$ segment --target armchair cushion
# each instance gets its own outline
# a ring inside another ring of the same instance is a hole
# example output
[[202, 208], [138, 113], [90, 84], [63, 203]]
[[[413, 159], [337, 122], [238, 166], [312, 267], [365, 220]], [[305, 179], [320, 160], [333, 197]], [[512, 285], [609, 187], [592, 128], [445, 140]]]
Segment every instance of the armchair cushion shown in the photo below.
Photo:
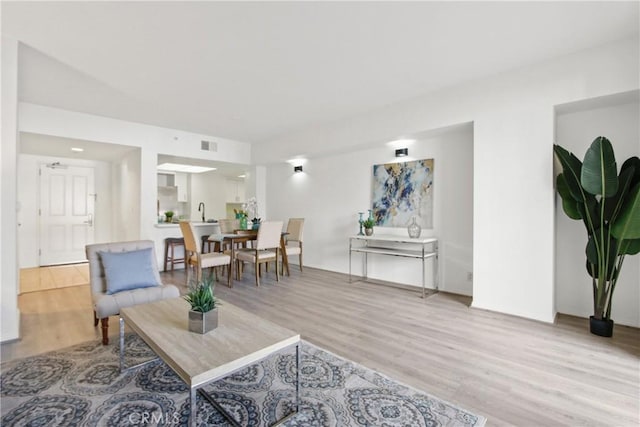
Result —
[[156, 279], [154, 268], [155, 263], [152, 259], [153, 253], [152, 248], [146, 248], [137, 250], [121, 252], [99, 252], [102, 263], [107, 284], [107, 289], [106, 294], [111, 295], [120, 292], [130, 290], [151, 287], [160, 285]]

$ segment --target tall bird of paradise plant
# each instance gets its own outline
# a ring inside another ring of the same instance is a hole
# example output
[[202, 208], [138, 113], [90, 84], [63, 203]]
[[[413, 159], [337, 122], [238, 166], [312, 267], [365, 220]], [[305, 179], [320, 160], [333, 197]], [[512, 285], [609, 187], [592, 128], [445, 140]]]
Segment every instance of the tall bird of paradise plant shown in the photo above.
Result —
[[588, 237], [586, 248], [586, 269], [592, 280], [594, 313], [591, 317], [591, 333], [603, 336], [611, 336], [613, 328], [611, 317], [612, 299], [621, 268], [626, 255], [634, 255], [640, 253], [640, 159], [633, 156], [624, 162], [618, 174], [613, 147], [607, 138], [600, 136], [594, 140], [585, 155], [583, 162], [570, 152], [558, 145], [554, 145], [554, 151], [563, 168], [563, 172], [557, 176], [556, 187], [562, 199], [563, 210], [570, 218], [583, 221]]

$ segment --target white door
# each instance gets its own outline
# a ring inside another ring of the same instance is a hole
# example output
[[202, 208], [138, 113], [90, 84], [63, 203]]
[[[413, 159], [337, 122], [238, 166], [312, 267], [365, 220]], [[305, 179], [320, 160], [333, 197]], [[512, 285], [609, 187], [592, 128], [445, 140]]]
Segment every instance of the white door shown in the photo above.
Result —
[[86, 261], [85, 245], [94, 242], [94, 208], [95, 202], [94, 169], [90, 167], [66, 166], [55, 164], [40, 167], [40, 265], [50, 265]]

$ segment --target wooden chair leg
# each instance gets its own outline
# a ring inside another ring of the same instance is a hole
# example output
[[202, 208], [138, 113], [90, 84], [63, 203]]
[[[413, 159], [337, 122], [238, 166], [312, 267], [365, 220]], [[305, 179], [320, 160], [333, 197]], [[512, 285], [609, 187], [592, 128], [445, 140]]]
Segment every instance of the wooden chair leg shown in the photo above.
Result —
[[197, 268], [197, 273], [196, 278], [197, 282], [200, 282], [202, 279], [202, 273], [203, 275], [202, 269], [200, 264], [198, 264], [196, 268]]
[[301, 272], [303, 272], [303, 262], [302, 251], [299, 255], [299, 267]]
[[163, 271], [167, 271], [167, 264], [168, 248], [168, 244], [165, 240], [164, 257], [164, 266]]
[[99, 322], [99, 318], [98, 320], [95, 310], [93, 311], [94, 317], [94, 326], [95, 328], [98, 324]]
[[257, 262], [256, 261], [255, 268], [255, 274], [256, 286], [260, 286], [259, 278], [260, 264]]
[[107, 316], [106, 318], [104, 318], [100, 319], [101, 323], [102, 331], [102, 344], [104, 345], [108, 345], [109, 341], [108, 335], [109, 319]]
[[243, 269], [241, 268], [242, 264], [242, 261], [238, 260], [236, 260], [236, 274], [238, 279], [241, 280], [242, 280], [243, 273]]
[[185, 258], [187, 259], [185, 262], [185, 273], [186, 279], [185, 283], [188, 288], [189, 285], [190, 278], [191, 272], [191, 268], [192, 268], [191, 264], [188, 260], [189, 258], [187, 254], [185, 252]]

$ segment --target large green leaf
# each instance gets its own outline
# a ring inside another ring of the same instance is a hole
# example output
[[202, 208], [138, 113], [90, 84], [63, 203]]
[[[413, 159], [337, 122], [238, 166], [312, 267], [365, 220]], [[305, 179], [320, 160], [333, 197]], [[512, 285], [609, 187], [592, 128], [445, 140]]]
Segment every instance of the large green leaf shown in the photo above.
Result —
[[619, 248], [619, 253], [626, 255], [635, 255], [640, 253], [640, 239], [633, 239], [629, 240], [623, 240]]
[[621, 168], [621, 172], [629, 168], [634, 167], [634, 173], [631, 184], [631, 187], [634, 187], [635, 185], [640, 183], [640, 159], [636, 156], [634, 156], [629, 158], [622, 164]]
[[603, 226], [605, 224], [601, 224], [600, 203], [596, 200], [595, 196], [585, 193], [585, 199], [584, 203], [577, 203], [577, 207], [583, 220], [583, 222], [586, 228], [588, 235], [593, 234], [595, 230]]
[[563, 209], [566, 214], [569, 218], [577, 220], [582, 219], [582, 217], [578, 208], [578, 202], [573, 198], [567, 185], [566, 181], [564, 177], [564, 172], [558, 175], [556, 182], [556, 187], [559, 194], [561, 196]]
[[554, 151], [563, 168], [563, 172], [567, 186], [572, 196], [577, 202], [584, 202], [584, 192], [581, 185], [580, 180], [582, 164], [577, 157], [565, 149], [558, 145], [554, 145]]
[[607, 138], [603, 137], [598, 137], [592, 143], [585, 155], [580, 176], [580, 181], [585, 191], [594, 195], [601, 195], [604, 197], [611, 197], [615, 195], [618, 189], [617, 167], [613, 148]]
[[612, 226], [611, 230], [613, 235], [620, 240], [632, 239], [636, 239], [640, 238], [640, 184], [638, 184], [630, 190], [624, 201], [620, 212]]
[[629, 165], [625, 168], [622, 168], [618, 179], [619, 187], [617, 192], [614, 196], [604, 199], [603, 203], [605, 204], [604, 217], [606, 221], [615, 221], [627, 196], [629, 190], [632, 186], [635, 171], [635, 167]]

